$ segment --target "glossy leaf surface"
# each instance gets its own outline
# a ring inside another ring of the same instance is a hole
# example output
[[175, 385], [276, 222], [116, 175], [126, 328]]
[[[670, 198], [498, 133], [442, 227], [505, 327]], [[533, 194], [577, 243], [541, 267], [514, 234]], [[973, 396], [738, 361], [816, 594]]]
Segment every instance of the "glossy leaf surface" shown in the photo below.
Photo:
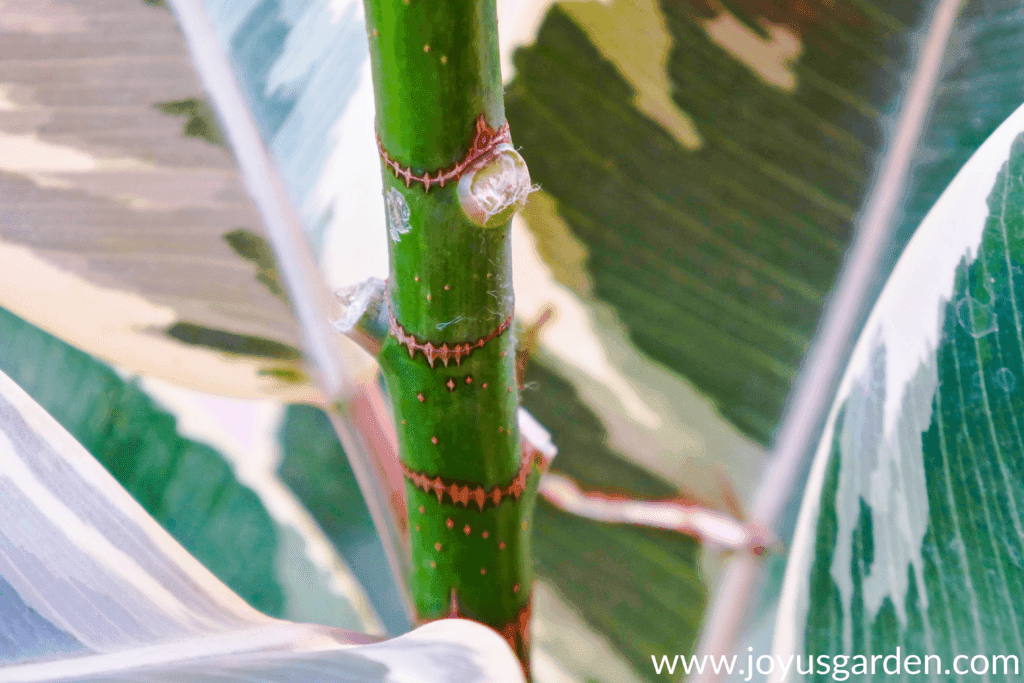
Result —
[[319, 680], [326, 676], [365, 681], [521, 681], [514, 658], [500, 637], [481, 626], [460, 620], [431, 625], [393, 641], [376, 643], [359, 633], [270, 619], [249, 607], [177, 544], [66, 431], [4, 374], [0, 373], [0, 483], [5, 504], [0, 510], [0, 595], [0, 629], [5, 647], [0, 652], [0, 681], [122, 680], [126, 681], [215, 680], [238, 676], [267, 681]]
[[[887, 248], [876, 261], [859, 273], [860, 286], [865, 288], [866, 304], [875, 299], [891, 270], [891, 266], [924, 215], [972, 152], [1024, 99], [1024, 84], [1021, 77], [1022, 54], [1013, 47], [1020, 42], [1024, 29], [1016, 2], [969, 2], [953, 8], [958, 14], [945, 41], [945, 52], [940, 67], [925, 127], [915, 149], [910, 150], [912, 162], [906, 191], [899, 191], [890, 183], [880, 184], [879, 193], [888, 193], [902, 203], [902, 211], [892, 216], [894, 233]], [[777, 570], [764, 590], [764, 600], [759, 609], [763, 623], [748, 630], [762, 634], [749, 643], [757, 650], [767, 651], [783, 573]], [[802, 402], [800, 411], [791, 407], [787, 427], [802, 420], [810, 410], [820, 415], [821, 425], [805, 431], [799, 448], [810, 456], [820, 436], [828, 410], [820, 401], [831, 400], [832, 390], [819, 394], [817, 403]], [[807, 361], [803, 379], [816, 378], [837, 387], [848, 355], [843, 353], [836, 363], [835, 377], [819, 370], [820, 365], [828, 365], [835, 352]], [[857, 314], [850, 306], [836, 308], [832, 321], [845, 325], [852, 336], [844, 343], [850, 350], [870, 310]], [[778, 531], [784, 539], [789, 538], [797, 519], [799, 496], [790, 497], [791, 503]], [[715, 607], [725, 613], [735, 613], [738, 607], [723, 597], [736, 592], [724, 585]], [[768, 476], [761, 486], [762, 497], [778, 498], [779, 478]], [[933, 20], [929, 32], [928, 45], [940, 21]], [[922, 60], [918, 70], [928, 68], [928, 60]], [[936, 16], [948, 11], [937, 7]], [[805, 468], [799, 488], [807, 476]]]
[[354, 629], [362, 625], [359, 615], [343, 597], [328, 593], [324, 586], [308, 580], [315, 575], [297, 531], [272, 519], [255, 493], [240, 483], [224, 457], [208, 445], [178, 435], [174, 417], [155, 403], [136, 381], [127, 381], [105, 365], [0, 309], [0, 367], [49, 412], [114, 475], [145, 509], [184, 547], [247, 602], [266, 614], [281, 617], [300, 614], [294, 603], [308, 592], [320, 593], [316, 600], [332, 612], [330, 622]]
[[[668, 366], [691, 377], [749, 435], [764, 443], [774, 427], [784, 395], [818, 316], [879, 153], [884, 115], [892, 110], [909, 63], [910, 32], [923, 16], [916, 9], [894, 18], [872, 5], [844, 6], [803, 17], [782, 9], [736, 5], [713, 21], [709, 13], [653, 3], [613, 3], [587, 9], [575, 3], [552, 11], [533, 45], [523, 50], [509, 98], [514, 136], [538, 171], [544, 195], [535, 199], [543, 209], [525, 216], [552, 271], [585, 295], [583, 309], [599, 323], [598, 341], [613, 371], [601, 374], [583, 353], [591, 350], [574, 336], [571, 352], [552, 352], [552, 334], [541, 348], [578, 387], [590, 407], [598, 407], [618, 451], [675, 482], [695, 473], [694, 461], [740, 462], [735, 475], [748, 491], [757, 472], [758, 450], [692, 407], [703, 400], [678, 389], [678, 376], [634, 359], [643, 357], [630, 341]], [[335, 162], [322, 160], [322, 175], [338, 181], [326, 242], [355, 250], [367, 232], [340, 228], [340, 207], [355, 212], [356, 201], [340, 201], [361, 184], [353, 170], [358, 159], [376, 160], [371, 147], [345, 157], [358, 135], [374, 135], [356, 106], [365, 92], [365, 73], [349, 112], [326, 143]], [[725, 48], [716, 25], [738, 18], [754, 36], [763, 11], [786, 28], [761, 26], [776, 47], [796, 35], [789, 59], [775, 51], [769, 59], [790, 81], [757, 70], [756, 59]], [[312, 3], [301, 16], [294, 8], [276, 14], [281, 32], [304, 36], [324, 50], [308, 31], [318, 6]], [[276, 65], [255, 73], [270, 90], [269, 70], [296, 64], [298, 40], [279, 39], [265, 60]], [[335, 281], [346, 281], [337, 247], [324, 251]], [[297, 94], [311, 107], [320, 94], [294, 79]], [[650, 43], [670, 58], [667, 70], [652, 57]], [[691, 138], [680, 131], [689, 116], [698, 124]], [[774, 277], [794, 286], [777, 290], [764, 284]], [[706, 73], [724, 74], [722, 82], [702, 83]], [[534, 411], [545, 425], [550, 418], [539, 408]], [[355, 268], [368, 259], [356, 250]], [[550, 288], [531, 298], [542, 304]], [[382, 237], [387, 230], [371, 210]], [[638, 196], [640, 186], [657, 188]], [[764, 299], [775, 290], [786, 296]], [[243, 25], [240, 15], [228, 27]]]
[[860, 338], [818, 451], [794, 543], [776, 635], [778, 653], [873, 655], [939, 655], [942, 665], [936, 680], [956, 680], [954, 656], [968, 655], [956, 665], [962, 670], [975, 654], [987, 659], [986, 669], [993, 666], [992, 656], [1024, 654], [1021, 599], [1024, 576], [1019, 509], [1024, 457], [1019, 420], [1024, 372], [1024, 332], [1019, 311], [1024, 292], [1022, 240], [1024, 199], [1024, 110], [1018, 110], [972, 157], [925, 219], [894, 271]]

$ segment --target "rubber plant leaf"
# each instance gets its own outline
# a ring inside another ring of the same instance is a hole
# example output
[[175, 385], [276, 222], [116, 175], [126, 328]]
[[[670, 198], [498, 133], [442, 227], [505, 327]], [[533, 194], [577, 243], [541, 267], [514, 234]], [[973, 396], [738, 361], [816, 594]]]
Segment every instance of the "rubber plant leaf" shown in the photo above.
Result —
[[[562, 3], [529, 16], [508, 9], [500, 17], [504, 45], [526, 44], [505, 66], [509, 126], [541, 187], [513, 227], [517, 309], [526, 323], [552, 302], [558, 314], [541, 336], [540, 359], [556, 378], [567, 379], [577, 406], [597, 417], [594, 434], [555, 436], [562, 459], [575, 449], [610, 440], [610, 455], [653, 472], [664, 496], [682, 484], [712, 498], [720, 496], [717, 473], [724, 469], [744, 498], [753, 491], [782, 407], [850, 238], [856, 217], [872, 194], [871, 175], [893, 156], [889, 135], [915, 68], [917, 49], [930, 23], [932, 4], [820, 3], [806, 16], [787, 3], [775, 8], [740, 2], [695, 10], [695, 3]], [[932, 193], [952, 162], [977, 146], [976, 129], [992, 128], [1013, 109], [1020, 71], [1002, 65], [1013, 59], [1013, 7], [969, 3], [947, 44], [971, 48], [953, 51], [934, 101], [944, 105], [924, 144], [910, 150], [914, 202]], [[302, 196], [317, 198], [326, 228], [322, 261], [335, 283], [347, 285], [346, 274], [383, 275], [383, 246], [389, 238], [384, 194], [361, 169], [380, 163], [373, 139], [368, 72], [364, 70], [342, 118], [320, 145], [297, 146], [292, 118], [280, 118], [273, 146], [319, 159], [322, 189]], [[312, 79], [327, 78], [333, 58], [300, 60], [329, 44], [312, 41], [318, 4], [278, 11], [274, 31], [259, 22], [255, 2], [228, 13], [223, 2], [209, 2], [227, 43], [235, 46], [234, 67], [258, 80], [252, 91], [292, 95], [305, 112], [317, 111]], [[691, 648], [699, 620], [691, 616], [692, 594], [679, 583], [677, 622], [643, 638], [625, 636], [629, 619], [596, 600], [573, 597], [570, 608], [611, 647], [601, 649], [612, 658], [636, 662], [636, 676], [652, 676], [647, 659], [654, 638], [665, 652]], [[562, 395], [563, 387], [537, 380], [528, 383], [522, 401], [553, 432], [563, 405], [542, 395]], [[542, 563], [539, 573], [561, 571], [582, 583], [589, 574], [573, 574], [578, 558], [562, 551]], [[334, 31], [347, 31], [362, 19], [358, 8], [337, 13]], [[582, 450], [573, 474], [582, 481], [603, 479], [598, 463], [589, 474]], [[271, 54], [236, 48], [275, 35]], [[891, 215], [880, 242], [903, 223]], [[957, 87], [976, 75], [972, 98]], [[290, 74], [291, 91], [268, 74]], [[373, 226], [378, 241], [368, 250], [367, 226]], [[983, 75], [991, 68], [999, 74], [986, 89]], [[876, 256], [869, 270], [885, 271], [884, 259]], [[611, 545], [593, 541], [595, 557]], [[361, 211], [354, 194], [375, 206]], [[255, 98], [268, 112], [276, 100]], [[331, 518], [330, 509], [314, 509], [316, 515]], [[398, 220], [395, 235], [408, 240]], [[516, 28], [519, 19], [538, 30]]]
[[[129, 2], [113, 11], [101, 2], [60, 0], [55, 5], [32, 5], [1, 27], [5, 47], [0, 59], [6, 78], [0, 105], [0, 195], [10, 198], [0, 210], [0, 256], [6, 265], [0, 277], [0, 305], [82, 349], [127, 370], [166, 379], [191, 388], [230, 396], [319, 403], [359, 396], [374, 365], [351, 343], [328, 330], [331, 297], [310, 255], [305, 234], [270, 164], [253, 170], [252, 158], [261, 159], [262, 143], [239, 143], [238, 124], [215, 113], [196, 74], [206, 62], [193, 63], [175, 18], [162, 3]], [[359, 469], [383, 539], [394, 537], [388, 486], [370, 465]], [[351, 415], [342, 410], [336, 425], [354, 462], [365, 461], [374, 444]], [[401, 544], [384, 541], [396, 566], [400, 561]]]
[[[929, 208], [980, 144], [1024, 99], [1024, 79], [1020, 73], [1021, 55], [1014, 47], [1024, 33], [1024, 25], [1014, 3], [936, 3], [930, 19], [919, 29], [914, 72], [907, 80], [906, 93], [891, 131], [884, 164], [880, 166], [843, 269], [797, 380], [773, 447], [772, 467], [765, 472], [749, 511], [757, 522], [772, 526], [786, 544], [791, 539], [810, 462], [848, 358], [869, 311], [897, 257]], [[735, 562], [719, 586], [709, 624], [702, 639], [701, 653], [723, 655], [733, 651], [727, 631], [736, 627], [757, 569], [749, 563]], [[760, 616], [744, 627], [751, 639], [744, 644], [760, 651], [768, 651], [784, 567], [781, 561], [771, 566], [756, 613]], [[910, 134], [915, 126], [920, 130], [916, 142]], [[703, 676], [701, 683], [717, 679]]]
[[[232, 415], [248, 418], [249, 441], [239, 447], [193, 429], [196, 421], [185, 416], [184, 428], [175, 402], [166, 397], [173, 384], [155, 392], [153, 381], [124, 377], [103, 363], [0, 308], [0, 368], [90, 452], [176, 541], [246, 602], [267, 615], [299, 621], [310, 621], [377, 634], [385, 631], [342, 556], [380, 554], [379, 543], [367, 549], [367, 543], [338, 543], [339, 552], [334, 554], [302, 506], [276, 495], [272, 474], [252, 477], [252, 467], [238, 459], [261, 460], [259, 450], [276, 448], [273, 423], [262, 429], [254, 414], [241, 413], [245, 406], [236, 406]], [[349, 490], [347, 498], [352, 526], [371, 523], [357, 491]], [[281, 438], [279, 447], [286, 452], [303, 444], [295, 438]]]
[[[783, 402], [849, 240], [855, 217], [870, 193], [870, 175], [887, 160], [887, 127], [900, 101], [930, 4], [817, 6], [805, 15], [786, 5], [771, 8], [731, 2], [725, 7], [615, 2], [601, 5], [563, 4], [523, 20], [540, 31], [516, 29], [516, 13], [502, 14], [502, 32], [526, 44], [509, 70], [508, 115], [513, 134], [542, 185], [513, 229], [518, 307], [527, 321], [553, 300], [560, 314], [541, 341], [541, 360], [575, 385], [575, 394], [603, 427], [580, 441], [611, 439], [613, 456], [652, 470], [666, 491], [685, 482], [706, 495], [718, 496], [716, 470], [723, 465], [742, 494], [751, 492]], [[378, 165], [359, 5], [280, 4], [205, 2], [254, 111], [263, 117], [265, 139], [276, 159], [290, 159], [292, 193], [302, 198], [307, 223], [324, 227], [322, 263], [338, 286], [363, 275], [383, 275], [385, 240], [404, 237], [401, 220], [388, 232], [384, 193], [363, 170]], [[953, 42], [986, 27], [1005, 26], [1003, 6], [982, 10], [971, 4]], [[661, 631], [663, 650], [686, 648], [694, 639], [689, 610], [679, 624]], [[619, 616], [588, 600], [578, 600], [573, 607], [601, 631]], [[644, 662], [646, 643], [622, 637], [614, 642], [635, 661]], [[1007, 105], [994, 87], [980, 126]], [[318, 86], [344, 74], [351, 76], [337, 98]], [[547, 427], [561, 418], [530, 408]], [[945, 156], [961, 154], [973, 143], [966, 138]], [[348, 35], [360, 51], [329, 38]], [[316, 121], [308, 130], [304, 145], [299, 120]], [[345, 100], [343, 117], [325, 113]], [[555, 391], [539, 383], [529, 387], [536, 392]], [[1012, 68], [999, 77], [1015, 82]]]
[[313, 400], [317, 397], [305, 359], [306, 344], [281, 273], [281, 264], [223, 138], [218, 118], [209, 106], [172, 15], [157, 3], [127, 2], [113, 12], [104, 4], [86, 0], [27, 5], [0, 27], [4, 47], [0, 59], [5, 84], [0, 89], [0, 192], [4, 199], [0, 215], [0, 305], [100, 358], [198, 389], [234, 396]]
[[858, 656], [888, 655], [890, 669], [912, 657], [938, 656], [929, 664], [936, 680], [955, 680], [957, 672], [991, 673], [1024, 655], [1023, 540], [1019, 514], [1024, 453], [1019, 423], [1024, 393], [1024, 336], [1020, 311], [1024, 293], [1024, 184], [1024, 109], [1018, 109], [973, 155], [926, 216], [891, 275], [860, 336], [817, 451], [793, 543], [775, 635], [775, 654], [809, 656], [855, 655], [845, 666], [854, 673]]
[[0, 635], [0, 681], [222, 680], [226, 677], [247, 677], [270, 681], [322, 680], [327, 677], [358, 681], [523, 681], [513, 655], [501, 636], [475, 623], [455, 619], [433, 624], [387, 642], [340, 629], [282, 621], [261, 615], [216, 579], [167, 534], [66, 431], [7, 376], [0, 373], [0, 490], [5, 504], [0, 509]]

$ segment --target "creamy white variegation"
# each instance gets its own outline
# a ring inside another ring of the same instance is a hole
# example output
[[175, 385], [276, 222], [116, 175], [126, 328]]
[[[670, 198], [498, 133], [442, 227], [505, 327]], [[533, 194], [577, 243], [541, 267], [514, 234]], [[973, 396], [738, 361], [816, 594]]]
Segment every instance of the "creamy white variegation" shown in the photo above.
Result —
[[540, 578], [534, 582], [534, 615], [531, 665], [534, 678], [538, 683], [578, 683], [594, 680], [614, 681], [618, 683], [642, 683], [642, 679], [606, 637], [591, 626], [566, 599], [559, 595], [555, 587]]
[[778, 618], [774, 648], [777, 654], [799, 653], [807, 609], [805, 585], [814, 555], [813, 536], [820, 511], [819, 498], [833, 446], [835, 418], [845, 401], [850, 405], [869, 405], [856, 394], [874, 382], [874, 395], [883, 401], [878, 411], [883, 442], [877, 444], [876, 457], [865, 463], [854, 462], [859, 451], [851, 445], [852, 438], [844, 427], [840, 477], [839, 530], [832, 574], [844, 598], [844, 610], [849, 608], [850, 592], [849, 564], [841, 566], [855, 523], [852, 507], [857, 494], [863, 495], [877, 517], [874, 528], [898, 529], [901, 534], [885, 536], [876, 548], [875, 566], [890, 566], [889, 575], [871, 576], [865, 583], [865, 603], [876, 610], [887, 595], [897, 607], [904, 603], [907, 565], [912, 566], [923, 586], [920, 547], [928, 511], [921, 461], [920, 431], [930, 422], [930, 405], [936, 384], [935, 354], [940, 338], [941, 315], [952, 296], [955, 270], [962, 260], [975, 258], [989, 212], [987, 200], [1000, 170], [1009, 157], [1012, 142], [1024, 129], [1024, 106], [996, 130], [955, 177], [912, 238], [867, 321], [842, 380], [816, 454], [792, 547]]
[[[793, 496], [793, 488], [805, 470], [805, 459], [812, 449], [845, 352], [857, 332], [856, 327], [872, 290], [872, 278], [894, 233], [901, 199], [939, 79], [944, 58], [963, 0], [943, 0], [935, 5], [929, 21], [923, 24], [917, 39], [917, 56], [897, 116], [892, 119], [886, 147], [857, 221], [857, 231], [813, 342], [806, 355], [775, 438], [772, 457], [751, 506], [752, 519], [775, 526]], [[732, 652], [740, 627], [739, 615], [744, 613], [762, 568], [745, 558], [733, 563], [718, 588], [697, 653], [714, 656]], [[695, 683], [712, 683], [720, 678], [715, 675], [698, 676]], [[781, 652], [792, 646], [792, 637], [777, 634], [776, 638], [790, 638]]]
[[266, 682], [333, 676], [394, 683], [419, 681], [518, 682], [523, 680], [517, 661], [502, 637], [484, 626], [461, 620], [437, 622], [390, 641], [374, 642], [371, 637], [338, 629], [271, 619], [253, 610], [175, 542], [84, 449], [4, 374], [0, 374], [0, 551], [0, 578], [6, 586], [0, 628], [29, 619], [44, 625], [48, 634], [60, 633], [60, 649], [47, 651], [37, 629], [14, 629], [13, 663], [0, 666], [0, 681], [131, 680], [222, 680], [226, 677], [258, 677]]
[[[308, 382], [281, 379], [299, 376], [297, 363], [235, 353], [184, 342], [165, 333], [173, 323], [184, 322], [231, 334], [263, 338], [302, 350], [302, 337], [286, 302], [256, 279], [256, 267], [232, 251], [223, 235], [239, 228], [258, 236], [264, 233], [227, 150], [183, 133], [189, 117], [163, 113], [158, 103], [204, 98], [173, 18], [166, 10], [139, 2], [120, 6], [115, 14], [100, 0], [7, 1], [0, 3], [0, 32], [15, 50], [0, 58], [0, 219], [0, 306], [105, 360], [202, 389], [234, 395], [311, 400], [315, 394]], [[118, 35], [142, 36], [135, 42], [111, 40]], [[149, 78], [134, 77], [149, 68]], [[60, 43], [60, 59], [52, 46]]]
[[[330, 402], [343, 401], [359, 391], [360, 385], [376, 376], [376, 365], [347, 338], [337, 334], [330, 324], [333, 299], [310, 247], [309, 238], [293, 197], [298, 186], [286, 182], [288, 168], [282, 165], [281, 147], [295, 138], [266, 139], [266, 114], [253, 98], [263, 86], [240, 78], [229, 55], [238, 54], [230, 50], [236, 38], [224, 18], [225, 12], [240, 24], [248, 15], [240, 10], [244, 3], [205, 3], [201, 0], [170, 0], [199, 76], [221, 117], [241, 175], [265, 224], [291, 306], [301, 326], [304, 349], [324, 400]], [[377, 463], [364, 428], [338, 415], [332, 415], [334, 429], [352, 466], [388, 558], [389, 568], [398, 586], [405, 587], [406, 575], [403, 547], [398, 530], [402, 526], [389, 507], [388, 487], [379, 473], [387, 470]], [[358, 12], [350, 7], [345, 16], [350, 27], [357, 21]], [[412, 614], [404, 587], [401, 594], [406, 612]], [[307, 28], [318, 23], [306, 14]], [[242, 87], [250, 88], [248, 100]], [[346, 87], [355, 85], [343, 77]], [[317, 43], [323, 46], [323, 35]]]

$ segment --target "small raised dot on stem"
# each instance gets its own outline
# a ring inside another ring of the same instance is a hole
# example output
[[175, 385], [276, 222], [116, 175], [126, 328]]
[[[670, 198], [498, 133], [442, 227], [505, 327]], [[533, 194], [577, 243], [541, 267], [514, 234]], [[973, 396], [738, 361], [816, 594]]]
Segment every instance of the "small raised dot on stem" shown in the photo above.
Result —
[[445, 285], [444, 288], [446, 291], [450, 290], [450, 286], [449, 285]]
[[521, 525], [522, 530], [526, 530], [528, 527], [528, 525], [526, 521], [523, 521]]
[[430, 565], [432, 569], [433, 568], [436, 568], [437, 564], [436, 565], [436, 561], [431, 561]]
[[447, 60], [447, 56], [442, 55], [440, 58], [441, 65], [442, 64], [447, 64], [448, 58]]
[[467, 385], [472, 383], [473, 380], [471, 376], [467, 375], [464, 380]]
[[483, 575], [486, 575], [487, 571], [486, 568], [481, 568], [480, 572], [482, 576]]
[[485, 530], [485, 531], [482, 532], [482, 536], [485, 540], [486, 539], [489, 537], [489, 532]]
[[432, 298], [431, 293], [430, 295], [429, 292], [426, 296], [426, 298], [429, 302]]
[[452, 529], [454, 526], [454, 521], [450, 518], [446, 519], [446, 524], [447, 528]]
[[434, 548], [435, 546], [435, 550], [439, 552], [441, 551], [442, 545], [440, 542], [436, 542]]
[[438, 438], [436, 436], [432, 436], [431, 438], [431, 442], [435, 445], [437, 445], [439, 442]]
[[514, 584], [513, 589], [513, 591], [514, 593], [518, 593], [520, 589], [520, 588], [519, 584]]
[[471, 532], [471, 528], [467, 523], [464, 528], [463, 530], [466, 535], [469, 535]]
[[417, 396], [417, 398], [421, 403], [425, 401], [425, 398], [423, 394], [422, 393], [418, 393]]
[[499, 542], [499, 550], [504, 550], [506, 546], [505, 542], [504, 541], [500, 541], [502, 542]]
[[425, 53], [429, 53], [430, 51], [430, 46], [429, 44], [425, 44], [423, 48], [423, 50]]
[[486, 382], [482, 384], [482, 388], [486, 389], [488, 386], [488, 384]]
[[419, 276], [414, 276], [414, 280], [415, 282], [419, 282], [420, 280]]
[[421, 505], [418, 509], [420, 514], [424, 514], [425, 512], [425, 506]]
[[420, 525], [416, 525], [415, 528], [416, 531], [419, 532], [421, 528], [421, 526]]

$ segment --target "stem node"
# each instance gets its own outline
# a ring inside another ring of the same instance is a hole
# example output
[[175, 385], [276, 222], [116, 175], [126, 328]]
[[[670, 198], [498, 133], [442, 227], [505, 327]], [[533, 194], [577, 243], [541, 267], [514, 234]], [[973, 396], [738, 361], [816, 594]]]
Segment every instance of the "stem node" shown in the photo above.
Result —
[[533, 190], [528, 169], [524, 159], [510, 143], [497, 144], [487, 160], [470, 169], [458, 182], [458, 196], [460, 205], [467, 218], [474, 224], [486, 229], [504, 225], [514, 213], [524, 207], [529, 193]]

